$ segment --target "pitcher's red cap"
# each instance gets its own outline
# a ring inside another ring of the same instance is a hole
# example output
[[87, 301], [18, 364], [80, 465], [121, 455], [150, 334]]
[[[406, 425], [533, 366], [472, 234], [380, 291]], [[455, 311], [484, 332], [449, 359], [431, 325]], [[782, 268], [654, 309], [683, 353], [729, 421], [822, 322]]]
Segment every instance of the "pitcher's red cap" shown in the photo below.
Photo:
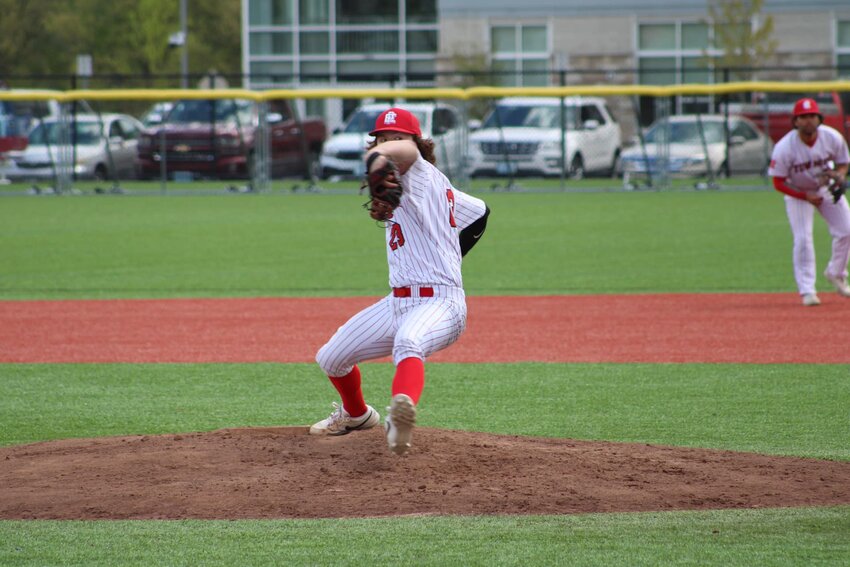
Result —
[[422, 137], [418, 119], [410, 112], [401, 108], [393, 107], [380, 114], [376, 120], [375, 129], [368, 134], [374, 137], [378, 132], [392, 131], [405, 133]]
[[797, 101], [794, 106], [793, 115], [795, 117], [808, 114], [814, 114], [821, 116], [817, 102], [813, 99], [809, 98], [804, 98]]

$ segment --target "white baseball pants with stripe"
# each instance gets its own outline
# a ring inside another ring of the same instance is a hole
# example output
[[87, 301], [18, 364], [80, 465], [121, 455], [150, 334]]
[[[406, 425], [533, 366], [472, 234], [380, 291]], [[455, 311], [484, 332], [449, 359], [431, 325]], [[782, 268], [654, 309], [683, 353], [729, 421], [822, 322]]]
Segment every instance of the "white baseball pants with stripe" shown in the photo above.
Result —
[[850, 256], [850, 208], [844, 196], [837, 203], [833, 203], [833, 198], [825, 188], [820, 188], [819, 193], [823, 198], [823, 203], [817, 208], [808, 202], [785, 195], [786, 210], [793, 235], [793, 263], [796, 282], [801, 295], [815, 293], [816, 271], [816, 261], [813, 235], [814, 213], [816, 209], [827, 223], [832, 240], [832, 255], [825, 271], [834, 276], [848, 277], [847, 267]]
[[466, 325], [467, 310], [464, 291], [460, 288], [444, 286], [431, 286], [434, 291], [434, 297], [419, 297], [417, 287], [413, 285], [411, 297], [395, 297], [391, 294], [356, 314], [344, 324], [318, 352], [316, 361], [328, 376], [337, 377], [347, 375], [356, 363], [392, 355], [394, 364], [410, 357], [425, 359], [432, 354], [453, 344], [460, 336]]

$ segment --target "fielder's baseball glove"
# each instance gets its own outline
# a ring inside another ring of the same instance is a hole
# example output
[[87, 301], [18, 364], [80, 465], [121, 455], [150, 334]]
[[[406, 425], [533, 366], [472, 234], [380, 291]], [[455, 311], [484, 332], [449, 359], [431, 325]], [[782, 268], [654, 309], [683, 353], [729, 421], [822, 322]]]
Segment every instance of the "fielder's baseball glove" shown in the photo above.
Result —
[[846, 186], [840, 183], [836, 183], [829, 186], [829, 191], [833, 198], [833, 202], [836, 203], [838, 202], [842, 195], [844, 195], [846, 191]]
[[[399, 174], [397, 166], [391, 159], [377, 152], [370, 155], [366, 164], [366, 176], [365, 185], [369, 190], [370, 201], [363, 206], [369, 210], [371, 218], [381, 221], [386, 221], [392, 217], [394, 209], [399, 205], [403, 190], [399, 180]], [[384, 158], [383, 164], [373, 168], [374, 164], [379, 158]]]
[[826, 184], [827, 189], [832, 196], [834, 203], [837, 203], [841, 197], [846, 191], [846, 181], [841, 174], [833, 170], [826, 170], [821, 177], [821, 181]]

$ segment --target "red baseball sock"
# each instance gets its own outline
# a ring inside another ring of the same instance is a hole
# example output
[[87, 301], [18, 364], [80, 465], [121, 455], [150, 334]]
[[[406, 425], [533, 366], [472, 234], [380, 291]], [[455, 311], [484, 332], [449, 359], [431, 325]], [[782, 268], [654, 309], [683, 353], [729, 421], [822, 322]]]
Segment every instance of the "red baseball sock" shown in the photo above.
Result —
[[424, 364], [421, 358], [409, 357], [399, 362], [397, 366], [392, 385], [391, 391], [393, 396], [400, 393], [408, 395], [416, 405], [423, 391], [425, 378], [424, 371]]
[[354, 417], [361, 416], [367, 412], [367, 406], [362, 395], [361, 384], [361, 377], [359, 369], [355, 364], [351, 372], [341, 377], [329, 377], [331, 382], [338, 392], [341, 398], [343, 407], [348, 414]]

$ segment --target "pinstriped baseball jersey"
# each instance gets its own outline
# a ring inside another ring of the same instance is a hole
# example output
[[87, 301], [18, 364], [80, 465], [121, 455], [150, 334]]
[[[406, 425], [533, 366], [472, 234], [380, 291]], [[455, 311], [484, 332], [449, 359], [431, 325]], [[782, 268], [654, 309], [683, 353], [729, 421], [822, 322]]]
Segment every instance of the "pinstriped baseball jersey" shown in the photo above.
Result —
[[484, 201], [478, 198], [463, 192], [457, 189], [453, 189], [454, 199], [454, 216], [458, 229], [463, 230], [483, 216], [486, 210], [486, 205]]
[[[386, 239], [390, 286], [394, 288], [409, 288], [401, 295], [390, 294], [350, 318], [317, 353], [317, 362], [327, 375], [337, 377], [347, 375], [356, 363], [392, 354], [395, 365], [409, 356], [427, 359], [431, 354], [452, 345], [465, 330], [467, 310], [461, 275], [461, 257], [459, 231], [481, 217], [486, 210], [485, 202], [456, 190], [439, 170], [420, 155], [414, 163], [400, 179], [403, 189], [401, 201], [386, 224]], [[420, 291], [423, 287], [427, 289], [427, 294]]]
[[386, 238], [389, 269], [389, 282], [391, 287], [405, 287], [418, 284], [451, 286], [462, 288], [461, 259], [457, 222], [454, 216], [455, 193], [448, 179], [433, 165], [420, 156], [401, 178], [401, 183], [404, 189], [400, 203], [387, 223]]
[[801, 139], [797, 130], [792, 130], [778, 142], [774, 149], [768, 175], [772, 177], [785, 177], [790, 184], [800, 191], [815, 191], [819, 188], [818, 175], [829, 168], [827, 164], [830, 160], [839, 165], [850, 162], [847, 146], [839, 132], [829, 126], [819, 125], [817, 133], [817, 137], [813, 146], [806, 145]]

